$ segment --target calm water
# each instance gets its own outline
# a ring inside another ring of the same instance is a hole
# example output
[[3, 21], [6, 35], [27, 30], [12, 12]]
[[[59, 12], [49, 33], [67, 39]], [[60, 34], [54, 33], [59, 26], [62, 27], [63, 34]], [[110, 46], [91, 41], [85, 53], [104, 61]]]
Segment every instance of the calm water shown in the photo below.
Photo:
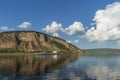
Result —
[[65, 54], [67, 55], [57, 56], [58, 55], [50, 56], [44, 56], [26, 55], [20, 56], [16, 55], [6, 56], [0, 56], [0, 80], [120, 80], [120, 56], [116, 55], [118, 56], [112, 55], [114, 56], [86, 56], [88, 55], [81, 56], [76, 60], [74, 59], [76, 59], [78, 55], [73, 55]]

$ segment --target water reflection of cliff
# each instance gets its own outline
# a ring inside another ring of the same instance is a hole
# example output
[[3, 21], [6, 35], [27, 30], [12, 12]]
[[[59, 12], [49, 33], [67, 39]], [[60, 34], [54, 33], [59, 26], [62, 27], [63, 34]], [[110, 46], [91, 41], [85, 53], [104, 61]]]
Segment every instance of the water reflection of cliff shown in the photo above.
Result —
[[78, 57], [78, 54], [74, 54], [66, 53], [67, 54], [62, 54], [57, 56], [57, 55], [46, 56], [34, 55], [0, 55], [0, 73], [4, 74], [5, 75], [38, 75], [45, 72], [53, 70], [57, 68], [59, 68], [63, 66], [64, 66]]

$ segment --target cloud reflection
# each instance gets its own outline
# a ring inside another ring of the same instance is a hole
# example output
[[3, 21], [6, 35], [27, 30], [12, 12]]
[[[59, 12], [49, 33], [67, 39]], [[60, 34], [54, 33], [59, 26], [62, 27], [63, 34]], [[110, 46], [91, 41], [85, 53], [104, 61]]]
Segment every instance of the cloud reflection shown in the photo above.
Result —
[[[114, 65], [111, 66], [111, 62], [109, 66], [108, 63], [102, 61], [98, 62], [96, 63], [98, 64], [94, 64], [88, 63], [89, 65], [90, 66], [86, 65], [87, 66], [83, 69], [82, 67], [84, 66], [80, 65], [80, 62], [76, 65], [75, 66], [76, 62], [74, 65], [68, 66], [65, 68], [61, 70], [58, 70], [52, 73], [47, 74], [45, 78], [45, 80], [120, 80], [120, 59], [116, 59], [118, 60], [115, 60]], [[81, 71], [82, 68], [82, 73]]]
[[117, 65], [113, 67], [107, 66], [109, 65], [104, 64], [100, 65], [102, 64], [97, 65], [89, 66], [86, 72], [88, 76], [92, 78], [96, 78], [98, 80], [120, 80], [120, 60], [118, 60]]

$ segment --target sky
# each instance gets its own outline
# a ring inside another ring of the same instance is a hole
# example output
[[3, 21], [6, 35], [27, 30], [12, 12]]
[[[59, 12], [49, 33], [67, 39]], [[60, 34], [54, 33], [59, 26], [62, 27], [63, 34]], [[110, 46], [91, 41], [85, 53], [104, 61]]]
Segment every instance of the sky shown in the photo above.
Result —
[[82, 49], [99, 48], [116, 48], [120, 49], [120, 0], [0, 0], [0, 32], [6, 31], [21, 30], [33, 30], [46, 33], [47, 34], [51, 35], [64, 39], [70, 43], [73, 44]]

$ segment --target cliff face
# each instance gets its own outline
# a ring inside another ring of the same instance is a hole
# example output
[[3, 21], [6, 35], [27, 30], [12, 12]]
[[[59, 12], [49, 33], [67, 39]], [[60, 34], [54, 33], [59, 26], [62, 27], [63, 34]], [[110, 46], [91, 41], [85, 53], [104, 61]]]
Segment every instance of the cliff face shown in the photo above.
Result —
[[12, 32], [6, 32], [0, 33], [0, 52], [36, 52], [51, 51], [66, 52], [83, 52], [80, 49], [72, 45], [64, 40], [54, 37], [38, 32], [32, 31], [16, 31]]

